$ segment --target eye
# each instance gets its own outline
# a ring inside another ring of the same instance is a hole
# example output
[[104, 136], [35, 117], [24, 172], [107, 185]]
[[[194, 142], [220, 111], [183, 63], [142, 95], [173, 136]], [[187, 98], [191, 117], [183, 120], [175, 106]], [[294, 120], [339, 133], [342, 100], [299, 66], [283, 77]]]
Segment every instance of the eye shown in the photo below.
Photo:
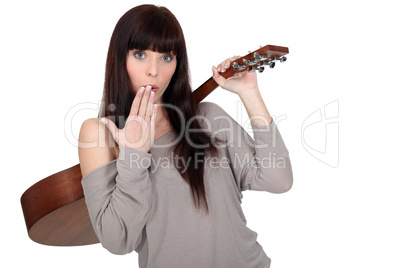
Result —
[[168, 54], [166, 56], [165, 54], [162, 58], [164, 61], [169, 62], [173, 60], [173, 56]]
[[133, 53], [136, 58], [141, 59], [145, 57], [145, 53], [141, 51], [136, 51]]

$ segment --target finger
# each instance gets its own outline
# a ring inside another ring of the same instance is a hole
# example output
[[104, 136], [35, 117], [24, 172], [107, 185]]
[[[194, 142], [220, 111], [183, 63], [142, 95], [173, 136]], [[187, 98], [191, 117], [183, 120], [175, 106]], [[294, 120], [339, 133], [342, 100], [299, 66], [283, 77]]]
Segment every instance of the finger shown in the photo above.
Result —
[[114, 122], [106, 118], [102, 118], [101, 121], [107, 128], [111, 134], [114, 140], [119, 144], [118, 139], [118, 129], [114, 123]]
[[218, 70], [217, 68], [213, 66], [212, 68], [213, 74], [213, 78], [217, 83], [220, 87], [223, 87], [225, 83], [226, 79], [222, 76], [220, 75]]
[[237, 58], [238, 60], [238, 56], [234, 56], [232, 57], [227, 59], [221, 63], [218, 67], [218, 71], [222, 72], [226, 72], [230, 67], [232, 62], [236, 60]]
[[139, 108], [142, 97], [144, 93], [144, 87], [141, 87], [137, 92], [135, 95], [130, 111], [130, 115], [137, 115], [138, 113]]
[[155, 136], [155, 126], [157, 117], [158, 109], [158, 105], [154, 104], [156, 105], [153, 105], [153, 109], [152, 116], [150, 124], [151, 130], [151, 147], [154, 142]]
[[143, 95], [140, 105], [138, 113], [139, 116], [143, 116], [144, 117], [147, 111], [148, 103], [151, 91], [151, 86], [147, 86]]
[[154, 108], [153, 108], [155, 96], [155, 92], [151, 92], [150, 95], [148, 103], [148, 106], [146, 112], [145, 116], [146, 115], [150, 115], [145, 117], [147, 117], [147, 119], [151, 119], [151, 116], [153, 116], [153, 112]]
[[224, 71], [225, 61], [221, 62], [219, 65], [218, 63], [217, 70], [219, 72], [223, 72]]
[[231, 59], [226, 59], [228, 60], [224, 61], [224, 67], [223, 65], [224, 71], [225, 71], [230, 68], [231, 63]]

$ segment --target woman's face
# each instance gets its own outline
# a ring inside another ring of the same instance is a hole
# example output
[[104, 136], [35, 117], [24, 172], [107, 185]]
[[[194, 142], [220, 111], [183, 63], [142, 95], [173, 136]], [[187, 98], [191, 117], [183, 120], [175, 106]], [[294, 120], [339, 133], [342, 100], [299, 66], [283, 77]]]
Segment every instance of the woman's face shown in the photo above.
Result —
[[145, 87], [148, 85], [152, 86], [152, 89], [155, 93], [155, 99], [154, 103], [161, 104], [163, 94], [168, 86], [173, 75], [176, 69], [177, 62], [176, 57], [172, 54], [160, 53], [149, 50], [142, 51], [136, 50], [130, 50], [127, 55], [126, 64], [126, 68], [133, 86], [134, 92], [137, 92], [141, 87]]

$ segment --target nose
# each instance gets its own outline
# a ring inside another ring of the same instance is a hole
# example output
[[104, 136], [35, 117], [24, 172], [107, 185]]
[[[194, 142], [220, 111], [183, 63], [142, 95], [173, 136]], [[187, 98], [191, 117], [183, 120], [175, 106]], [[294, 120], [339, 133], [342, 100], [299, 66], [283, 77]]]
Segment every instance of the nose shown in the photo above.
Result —
[[157, 59], [152, 59], [150, 60], [149, 61], [147, 66], [147, 70], [146, 71], [148, 76], [157, 76], [158, 72], [158, 64], [156, 60]]

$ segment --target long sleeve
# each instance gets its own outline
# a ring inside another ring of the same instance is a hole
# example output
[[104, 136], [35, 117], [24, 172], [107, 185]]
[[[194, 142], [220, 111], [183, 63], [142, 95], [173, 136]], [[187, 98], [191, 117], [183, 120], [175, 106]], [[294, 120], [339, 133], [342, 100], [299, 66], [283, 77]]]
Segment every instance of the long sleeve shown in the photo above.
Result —
[[217, 105], [213, 103], [206, 103], [205, 108], [211, 111], [212, 117], [207, 119], [212, 127], [213, 135], [226, 141], [226, 147], [229, 163], [238, 187], [240, 191], [249, 190], [266, 191], [274, 193], [280, 193], [288, 191], [292, 187], [293, 178], [291, 164], [288, 151], [275, 123], [274, 122], [267, 126], [262, 126], [251, 124], [254, 136], [254, 141], [250, 136], [236, 121], [221, 108]]
[[251, 139], [248, 135], [248, 133], [243, 130], [242, 136], [238, 138], [243, 142], [248, 144], [238, 148], [234, 148], [230, 154], [238, 154], [239, 158], [244, 160], [242, 166], [238, 167], [238, 175], [241, 182], [241, 190], [247, 190], [268, 191], [274, 193], [280, 193], [288, 191], [292, 187], [293, 178], [291, 164], [288, 151], [277, 127], [274, 122], [267, 126], [260, 126], [251, 124], [254, 136], [254, 143], [247, 143]]
[[142, 232], [147, 221], [152, 201], [152, 187], [148, 168], [151, 163], [151, 154], [130, 148], [126, 147], [120, 147], [120, 153], [118, 159], [112, 161], [92, 171], [83, 178], [82, 183], [86, 202], [93, 227], [103, 247], [115, 254], [125, 254], [134, 251], [140, 243], [142, 238]]

